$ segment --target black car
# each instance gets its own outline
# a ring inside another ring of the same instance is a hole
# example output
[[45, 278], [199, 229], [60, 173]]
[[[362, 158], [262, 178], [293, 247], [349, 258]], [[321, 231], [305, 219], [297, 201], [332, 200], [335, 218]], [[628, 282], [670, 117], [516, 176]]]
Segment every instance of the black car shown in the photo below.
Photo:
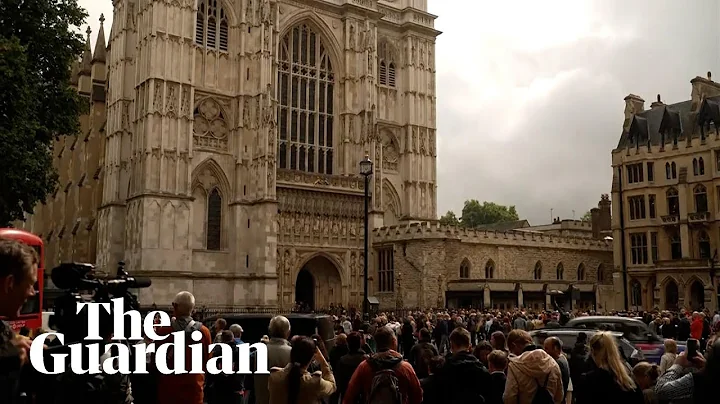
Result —
[[[535, 330], [530, 333], [534, 344], [542, 347], [545, 340], [550, 337], [557, 337], [563, 343], [563, 352], [570, 358], [572, 349], [574, 346], [580, 333], [585, 333], [589, 340], [592, 336], [600, 331], [596, 330], [586, 329], [554, 328]], [[646, 359], [642, 352], [636, 348], [634, 344], [628, 340], [620, 332], [611, 332], [616, 338], [617, 345], [621, 348], [623, 355], [630, 365], [632, 366]]]
[[[202, 322], [211, 330], [218, 318], [222, 318], [227, 321], [228, 327], [233, 324], [239, 324], [243, 329], [242, 338], [243, 342], [252, 343], [259, 342], [263, 336], [268, 334], [268, 328], [270, 321], [276, 314], [254, 313], [242, 313], [240, 314], [230, 313], [212, 316], [207, 318]], [[291, 328], [291, 336], [300, 335], [310, 336], [314, 334], [320, 335], [326, 343], [326, 347], [330, 350], [334, 337], [334, 321], [332, 317], [328, 315], [291, 313], [287, 314], [282, 314], [289, 320]]]

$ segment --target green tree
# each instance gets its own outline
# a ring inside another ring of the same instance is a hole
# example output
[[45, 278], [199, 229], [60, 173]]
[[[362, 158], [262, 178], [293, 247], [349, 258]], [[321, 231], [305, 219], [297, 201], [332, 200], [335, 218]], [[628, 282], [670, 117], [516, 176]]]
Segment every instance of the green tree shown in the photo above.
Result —
[[514, 221], [519, 219], [515, 206], [507, 206], [485, 201], [481, 205], [479, 201], [473, 199], [465, 202], [460, 220], [461, 225], [469, 228], [487, 224], [492, 224], [502, 222]]
[[73, 0], [1, 0], [0, 5], [0, 157], [0, 225], [5, 225], [24, 216], [23, 212], [32, 213], [35, 205], [45, 201], [47, 196], [56, 189], [58, 176], [52, 164], [53, 154], [53, 140], [59, 136], [77, 134], [79, 130], [79, 116], [84, 107], [76, 91], [69, 86], [70, 66], [84, 49], [84, 38], [73, 30], [83, 24], [88, 14]]
[[449, 225], [456, 226], [460, 225], [460, 222], [453, 211], [449, 211], [439, 219], [440, 224], [445, 225]]
[[582, 221], [591, 221], [592, 215], [591, 216], [591, 211], [587, 211], [581, 218]]

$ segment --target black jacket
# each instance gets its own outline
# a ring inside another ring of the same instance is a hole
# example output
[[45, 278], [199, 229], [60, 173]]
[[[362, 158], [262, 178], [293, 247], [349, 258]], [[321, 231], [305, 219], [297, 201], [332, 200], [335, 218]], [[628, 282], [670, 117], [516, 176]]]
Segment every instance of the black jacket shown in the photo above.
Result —
[[432, 387], [436, 392], [427, 403], [477, 404], [486, 402], [484, 398], [492, 396], [492, 383], [490, 375], [488, 371], [480, 361], [469, 352], [459, 352], [447, 358], [443, 367], [436, 373], [434, 382], [438, 384]]
[[19, 401], [19, 381], [21, 372], [20, 353], [18, 349], [10, 342], [15, 336], [11, 328], [6, 322], [0, 321], [0, 403], [6, 403], [13, 404]]
[[340, 358], [336, 368], [333, 368], [333, 372], [336, 380], [337, 390], [341, 396], [344, 396], [351, 378], [353, 374], [361, 362], [362, 363], [368, 356], [364, 351], [360, 350], [360, 351], [348, 353]]
[[506, 374], [502, 372], [495, 372], [490, 374], [492, 384], [491, 395], [485, 399], [485, 404], [503, 404], [503, 396], [505, 388], [506, 382]]
[[433, 357], [438, 355], [438, 352], [435, 346], [429, 342], [419, 342], [412, 347], [409, 353], [406, 357], [407, 361], [413, 366], [417, 376], [421, 379], [428, 376], [428, 372], [427, 365], [428, 367], [427, 356]]
[[687, 317], [683, 317], [680, 321], [677, 330], [678, 337], [678, 341], [685, 341], [690, 337], [691, 331], [690, 322], [688, 318]]
[[581, 380], [582, 390], [582, 395], [577, 397], [577, 404], [606, 404], [610, 403], [635, 404], [644, 404], [644, 397], [641, 389], [636, 387], [634, 391], [623, 391], [620, 386], [615, 380], [613, 375], [606, 370], [594, 367], [594, 369], [585, 374]]

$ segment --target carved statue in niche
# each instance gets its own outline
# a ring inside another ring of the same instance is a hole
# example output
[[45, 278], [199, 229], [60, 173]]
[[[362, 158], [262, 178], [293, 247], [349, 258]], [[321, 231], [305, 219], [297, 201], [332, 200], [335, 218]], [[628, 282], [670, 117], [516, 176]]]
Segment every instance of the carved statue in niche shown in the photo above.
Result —
[[263, 49], [268, 52], [272, 51], [271, 50], [270, 41], [271, 35], [272, 33], [270, 29], [266, 29], [263, 35]]
[[357, 236], [357, 224], [353, 219], [350, 224], [350, 235], [354, 237]]
[[267, 173], [267, 181], [268, 191], [271, 193], [275, 186], [274, 182], [275, 176], [275, 168], [274, 163], [275, 162], [272, 161], [268, 162]]
[[315, 215], [314, 217], [313, 224], [313, 233], [317, 235], [319, 233], [320, 229], [320, 217], [319, 215]]
[[302, 222], [299, 214], [296, 214], [294, 225], [295, 232], [296, 234], [300, 234], [302, 230]]
[[247, 1], [246, 6], [246, 19], [248, 22], [252, 22], [253, 18], [253, 9], [254, 11], [253, 4], [253, 0], [245, 0]]
[[339, 228], [337, 220], [333, 220], [332, 223], [332, 234], [333, 236], [337, 236], [339, 233]]
[[341, 236], [346, 236], [347, 234], [347, 221], [345, 220], [341, 220], [341, 227], [340, 232]]
[[262, 112], [261, 108], [261, 104], [260, 97], [256, 97], [258, 98], [255, 98], [255, 109], [254, 107], [255, 113], [255, 128], [260, 128], [261, 116]]
[[382, 159], [382, 165], [383, 169], [386, 169], [396, 171], [398, 167], [399, 153], [394, 141], [393, 141], [389, 135], [384, 138], [383, 142]]
[[349, 36], [350, 36], [349, 40], [350, 48], [354, 50], [356, 48], [355, 29], [354, 24], [351, 23], [349, 31]]
[[190, 92], [189, 87], [185, 86], [183, 86], [182, 96], [182, 100], [181, 113], [184, 115], [189, 115], [190, 113], [190, 99], [189, 101], [190, 96]]
[[261, 11], [261, 15], [262, 21], [264, 24], [269, 25], [271, 24], [270, 0], [263, 0]]
[[329, 228], [330, 224], [329, 221], [330, 219], [326, 217], [323, 220], [323, 234], [324, 236], [328, 236], [329, 234]]
[[304, 234], [309, 235], [310, 233], [310, 218], [308, 217], [304, 217], [303, 221], [304, 223]]
[[246, 129], [248, 129], [250, 125], [250, 100], [247, 98], [245, 98], [243, 108], [243, 124]]

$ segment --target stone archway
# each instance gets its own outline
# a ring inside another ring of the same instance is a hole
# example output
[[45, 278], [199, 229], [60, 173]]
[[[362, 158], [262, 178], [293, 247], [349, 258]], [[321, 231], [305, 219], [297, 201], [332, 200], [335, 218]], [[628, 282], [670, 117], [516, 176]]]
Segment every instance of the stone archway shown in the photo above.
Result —
[[316, 255], [308, 260], [301, 268], [297, 275], [295, 285], [295, 302], [302, 302], [307, 304], [311, 310], [327, 309], [332, 303], [336, 306], [343, 303], [342, 290], [342, 279], [336, 264], [327, 257], [323, 255]]
[[679, 292], [677, 283], [671, 279], [666, 282], [665, 288], [665, 309], [670, 310], [674, 310], [678, 309], [679, 299]]
[[690, 284], [689, 293], [689, 300], [691, 309], [695, 311], [699, 310], [703, 308], [705, 304], [704, 299], [704, 286], [701, 281], [696, 279]]

